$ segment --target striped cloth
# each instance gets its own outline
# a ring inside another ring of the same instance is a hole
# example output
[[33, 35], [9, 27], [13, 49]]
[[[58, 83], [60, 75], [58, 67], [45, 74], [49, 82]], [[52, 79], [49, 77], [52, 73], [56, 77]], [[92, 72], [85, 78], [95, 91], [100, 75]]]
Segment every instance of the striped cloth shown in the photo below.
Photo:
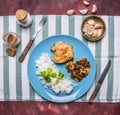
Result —
[[[52, 35], [61, 34], [72, 35], [78, 38], [82, 41], [89, 47], [93, 54], [95, 58], [97, 66], [97, 71], [94, 83], [90, 89], [84, 96], [74, 102], [84, 102], [88, 101], [89, 98], [97, 83], [97, 81], [106, 64], [109, 58], [112, 62], [112, 65], [109, 72], [106, 77], [98, 94], [95, 100], [95, 102], [120, 102], [120, 79], [119, 75], [120, 63], [120, 50], [119, 52], [120, 46], [120, 17], [116, 16], [101, 16], [101, 18], [105, 21], [106, 25], [106, 29], [107, 29], [105, 37], [101, 40], [97, 42], [90, 42], [83, 38], [81, 34], [80, 27], [81, 24], [85, 16], [71, 16], [61, 15], [63, 16], [55, 15], [51, 15], [47, 16], [48, 20], [48, 22], [44, 27], [44, 28], [39, 34], [23, 63], [19, 63], [18, 58], [28, 42], [33, 35], [38, 24], [40, 19], [41, 19], [42, 15], [34, 15], [36, 16], [32, 16], [33, 20], [33, 23], [31, 27], [26, 29], [21, 27], [16, 21], [15, 16], [1, 16], [0, 19], [0, 99], [1, 101], [14, 100], [20, 101], [21, 100], [32, 100], [43, 101], [44, 99], [35, 92], [30, 85], [28, 80], [27, 71], [27, 64], [29, 56], [29, 55], [35, 46], [43, 39], [47, 37]], [[5, 51], [7, 47], [3, 42], [3, 34], [10, 31], [15, 32], [19, 35], [21, 39], [21, 43], [17, 49], [17, 53], [15, 57], [9, 57], [6, 55], [6, 51]]]

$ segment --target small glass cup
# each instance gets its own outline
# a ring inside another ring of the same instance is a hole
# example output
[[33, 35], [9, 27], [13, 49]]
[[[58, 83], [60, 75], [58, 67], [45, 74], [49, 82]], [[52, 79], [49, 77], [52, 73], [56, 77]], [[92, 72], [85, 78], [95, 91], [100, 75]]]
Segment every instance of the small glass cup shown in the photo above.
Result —
[[12, 32], [8, 32], [7, 34], [6, 32], [3, 36], [3, 41], [6, 45], [10, 46], [17, 47], [20, 42], [20, 38], [19, 37], [16, 33]]

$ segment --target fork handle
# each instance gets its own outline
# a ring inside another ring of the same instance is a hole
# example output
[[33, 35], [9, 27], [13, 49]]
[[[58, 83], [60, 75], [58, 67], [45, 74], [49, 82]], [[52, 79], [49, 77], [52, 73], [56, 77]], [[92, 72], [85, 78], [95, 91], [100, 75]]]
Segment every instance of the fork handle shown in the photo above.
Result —
[[25, 58], [28, 52], [32, 45], [34, 41], [35, 40], [30, 40], [25, 48], [19, 58], [19, 61], [22, 62], [23, 62], [23, 61]]

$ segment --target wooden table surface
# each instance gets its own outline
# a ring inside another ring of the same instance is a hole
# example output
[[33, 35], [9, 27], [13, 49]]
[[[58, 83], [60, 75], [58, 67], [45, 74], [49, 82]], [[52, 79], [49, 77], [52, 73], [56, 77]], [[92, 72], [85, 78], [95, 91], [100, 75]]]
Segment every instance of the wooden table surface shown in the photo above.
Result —
[[[71, 9], [75, 9], [77, 15], [80, 15], [79, 10], [80, 9], [84, 8], [83, 2], [82, 1], [84, 0], [23, 0], [25, 1], [19, 0], [0, 0], [0, 15], [14, 15], [17, 9], [22, 8], [26, 10], [32, 14], [66, 14], [67, 10]], [[120, 9], [119, 4], [120, 6], [120, 0], [89, 0], [91, 3], [92, 4], [96, 4], [98, 6], [98, 10], [97, 15], [120, 15]], [[89, 8], [90, 10], [92, 7], [92, 5], [90, 5]], [[91, 12], [88, 12], [88, 14], [91, 14]]]
[[[118, 115], [120, 112], [120, 103], [116, 103], [112, 104], [108, 103], [95, 103], [91, 104], [87, 103], [81, 103], [75, 102], [77, 103], [71, 102], [73, 103], [60, 104], [49, 102], [34, 102], [29, 101], [19, 102], [14, 101], [10, 102], [0, 102], [0, 115], [45, 115], [102, 115]], [[14, 15], [16, 11], [16, 10], [21, 8], [26, 10], [31, 14], [59, 14], [61, 15], [66, 14], [67, 10], [72, 9], [76, 10], [75, 11], [75, 15], [80, 15], [79, 10], [80, 9], [84, 8], [84, 6], [82, 2], [84, 0], [0, 0], [0, 14], [1, 16], [10, 15]], [[95, 4], [98, 6], [98, 10], [96, 15], [120, 15], [120, 9], [119, 4], [120, 6], [120, 0], [88, 0], [92, 3], [90, 4]], [[89, 10], [91, 10], [91, 6], [89, 6]], [[91, 12], [88, 12], [88, 14], [91, 14]]]

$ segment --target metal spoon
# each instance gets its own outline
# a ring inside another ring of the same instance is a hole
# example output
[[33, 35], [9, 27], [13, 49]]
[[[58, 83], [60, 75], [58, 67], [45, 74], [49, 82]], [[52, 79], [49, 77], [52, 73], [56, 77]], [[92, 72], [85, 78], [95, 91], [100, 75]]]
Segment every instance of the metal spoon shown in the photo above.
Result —
[[47, 17], [45, 16], [44, 15], [39, 23], [39, 25], [38, 25], [36, 33], [34, 34], [31, 40], [30, 40], [25, 48], [19, 58], [19, 61], [22, 62], [24, 61], [22, 60], [24, 60], [26, 56], [34, 41], [38, 33], [41, 31], [47, 20]]

